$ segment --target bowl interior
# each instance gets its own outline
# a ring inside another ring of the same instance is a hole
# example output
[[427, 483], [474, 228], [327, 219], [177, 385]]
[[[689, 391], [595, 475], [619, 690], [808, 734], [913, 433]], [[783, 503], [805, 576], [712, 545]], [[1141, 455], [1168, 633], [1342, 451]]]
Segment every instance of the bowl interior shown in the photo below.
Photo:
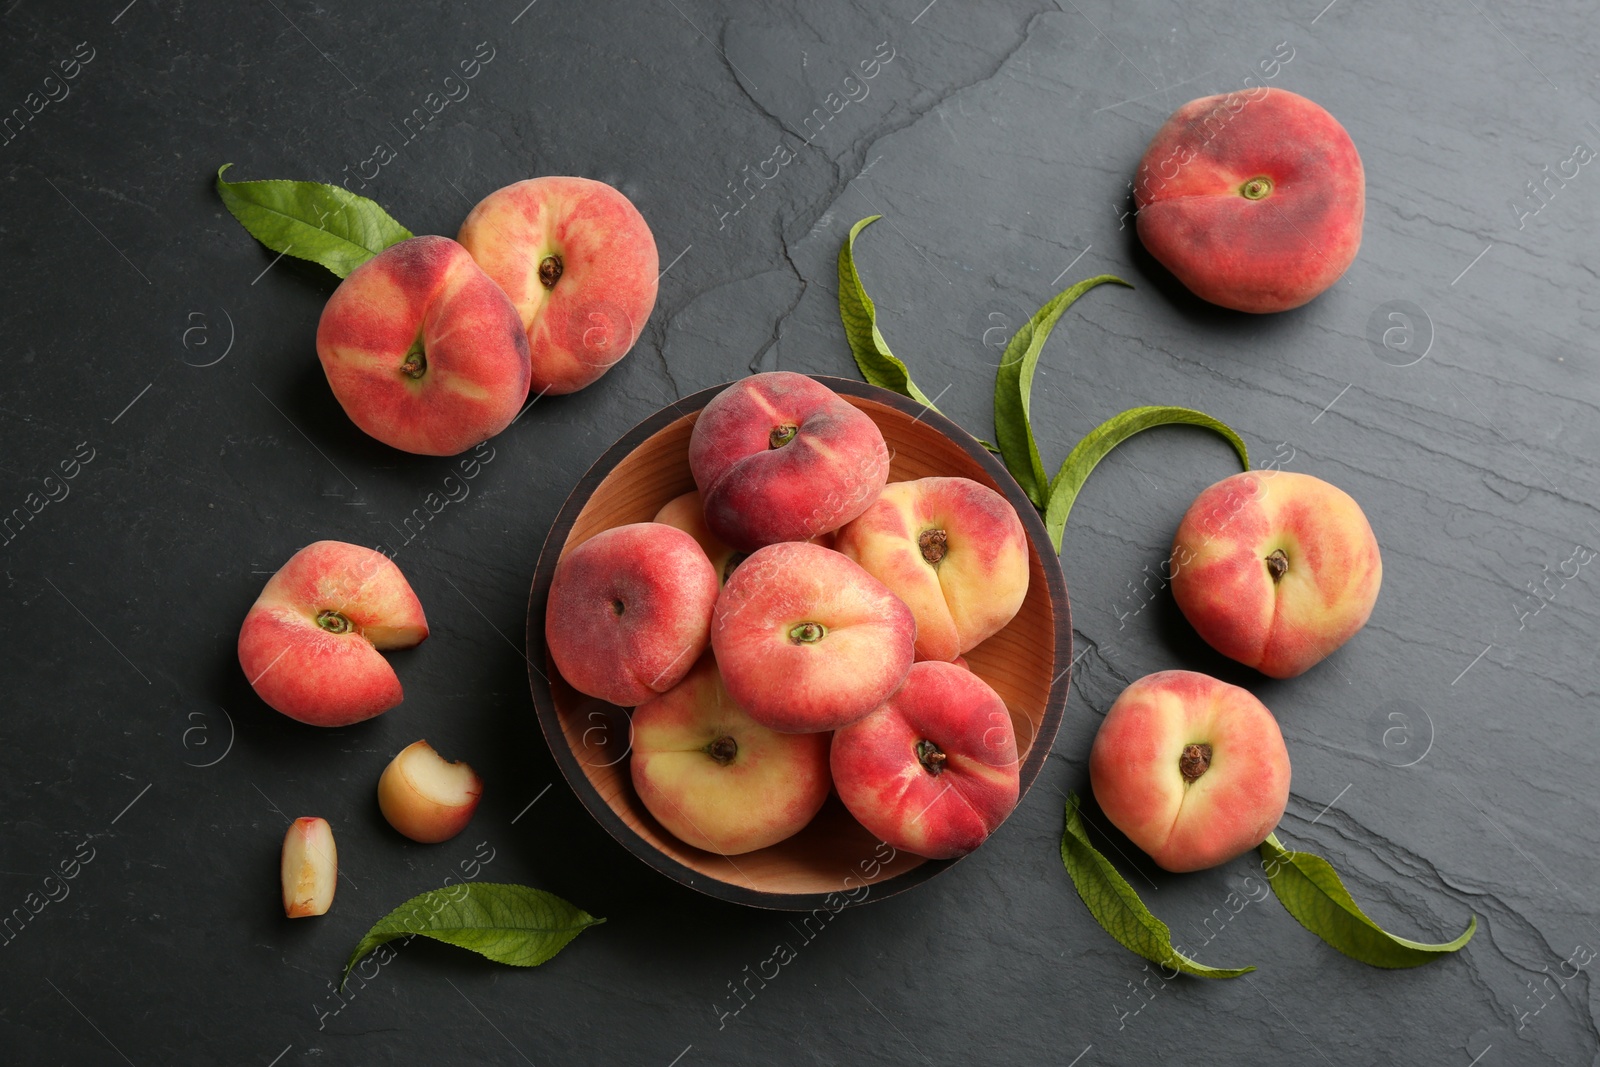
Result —
[[[601, 531], [624, 524], [650, 520], [670, 500], [695, 488], [687, 457], [690, 436], [699, 409], [718, 389], [688, 399], [694, 409], [645, 434], [593, 487], [562, 539], [559, 519], [541, 558], [530, 611], [529, 660], [542, 677], [532, 679], [541, 723], [565, 773], [589, 809], [627, 847], [670, 876], [713, 895], [768, 907], [808, 909], [830, 893], [851, 904], [905, 888], [950, 865], [891, 850], [854, 820], [834, 795], [804, 831], [774, 846], [729, 858], [697, 850], [673, 837], [647, 811], [632, 788], [629, 769], [629, 711], [577, 692], [563, 681], [549, 660], [542, 636], [549, 575], [558, 557]], [[928, 423], [931, 416], [891, 393], [845, 380], [821, 379], [876, 421], [891, 451], [891, 481], [935, 475], [965, 476], [1004, 493], [1018, 509], [1030, 541], [1030, 587], [1020, 611], [1003, 630], [966, 655], [969, 666], [1005, 700], [1016, 732], [1024, 792], [1037, 774], [1055, 734], [1066, 695], [1070, 634], [1062, 572], [1036, 513], [1004, 470], [964, 433], [965, 445]], [[566, 518], [589, 480], [585, 479], [562, 514]], [[603, 470], [609, 454], [590, 476]]]

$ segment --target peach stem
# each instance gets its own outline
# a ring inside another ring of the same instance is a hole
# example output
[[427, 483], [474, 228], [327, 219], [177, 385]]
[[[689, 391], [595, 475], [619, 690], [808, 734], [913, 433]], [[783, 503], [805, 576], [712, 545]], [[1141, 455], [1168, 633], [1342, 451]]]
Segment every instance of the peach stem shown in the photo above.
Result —
[[419, 339], [413, 343], [400, 367], [401, 373], [413, 379], [420, 379], [427, 370], [427, 362], [424, 347]]
[[318, 626], [333, 634], [342, 634], [350, 632], [353, 628], [351, 621], [345, 616], [339, 612], [331, 609], [327, 609], [318, 613], [316, 620]]
[[1266, 559], [1266, 564], [1271, 578], [1275, 585], [1279, 582], [1288, 569], [1289, 561], [1285, 552], [1281, 549], [1275, 549]]
[[805, 622], [795, 626], [790, 630], [789, 635], [791, 642], [798, 644], [811, 644], [819, 641], [826, 635], [826, 628], [821, 624], [813, 622]]
[[541, 284], [548, 290], [553, 288], [564, 272], [564, 264], [560, 256], [550, 255], [544, 258], [539, 265], [538, 274]]
[[1269, 177], [1259, 176], [1248, 181], [1241, 187], [1240, 192], [1245, 198], [1254, 201], [1264, 199], [1273, 191], [1273, 182]]
[[915, 750], [919, 761], [927, 772], [936, 777], [943, 771], [947, 758], [946, 754], [934, 743], [923, 738], [916, 743]]
[[720, 765], [727, 766], [737, 755], [739, 749], [736, 741], [732, 736], [724, 735], [711, 742], [704, 750], [715, 761]]
[[1212, 745], [1205, 743], [1186, 745], [1179, 759], [1179, 769], [1186, 782], [1191, 784], [1205, 774], [1209, 767], [1212, 756]]

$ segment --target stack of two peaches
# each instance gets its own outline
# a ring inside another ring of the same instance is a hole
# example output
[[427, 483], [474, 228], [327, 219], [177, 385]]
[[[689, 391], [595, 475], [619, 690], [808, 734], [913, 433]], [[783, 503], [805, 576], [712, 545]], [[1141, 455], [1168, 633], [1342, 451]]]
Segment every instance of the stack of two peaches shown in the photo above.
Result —
[[670, 500], [650, 521], [611, 526], [566, 547], [551, 575], [543, 622], [550, 661], [572, 690], [631, 710], [628, 771], [638, 798], [664, 830], [695, 849], [731, 857], [772, 846], [805, 828], [834, 792], [865, 829], [897, 850], [939, 860], [974, 850], [1015, 807], [1019, 794], [1018, 743], [1006, 703], [962, 658], [1013, 619], [1026, 598], [1030, 577], [1029, 546], [1019, 514], [1001, 493], [968, 478], [939, 476], [889, 483], [890, 452], [874, 419], [816, 380], [787, 371], [747, 377], [719, 393], [700, 411], [687, 438], [687, 461], [697, 490]]

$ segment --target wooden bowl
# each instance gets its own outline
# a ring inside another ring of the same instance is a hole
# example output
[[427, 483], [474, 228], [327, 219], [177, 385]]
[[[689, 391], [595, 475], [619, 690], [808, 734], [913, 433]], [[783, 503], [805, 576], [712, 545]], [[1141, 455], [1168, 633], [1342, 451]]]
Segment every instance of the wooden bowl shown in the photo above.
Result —
[[[543, 546], [531, 591], [527, 637], [532, 692], [539, 722], [564, 776], [592, 815], [625, 847], [666, 876], [709, 895], [750, 906], [797, 911], [842, 907], [884, 897], [918, 885], [958, 861], [934, 861], [892, 850], [855, 821], [835, 795], [801, 833], [768, 848], [730, 858], [701, 851], [678, 841], [651, 816], [633, 790], [627, 759], [630, 746], [630, 711], [580, 694], [562, 680], [550, 659], [543, 636], [547, 599], [556, 562], [565, 552], [607, 528], [651, 519], [666, 502], [695, 488], [687, 457], [690, 433], [700, 410], [726, 385], [692, 394], [651, 416], [617, 441], [582, 478], [561, 509]], [[1012, 501], [1030, 541], [1030, 587], [1018, 615], [1003, 630], [966, 655], [970, 667], [1004, 698], [1017, 733], [1023, 795], [1038, 775], [1058, 729], [1068, 693], [1071, 652], [1070, 610], [1062, 570], [1039, 515], [1001, 463], [971, 436], [944, 417], [894, 393], [853, 380], [815, 376], [877, 422], [891, 452], [890, 481], [934, 475], [964, 476], [996, 489]]]

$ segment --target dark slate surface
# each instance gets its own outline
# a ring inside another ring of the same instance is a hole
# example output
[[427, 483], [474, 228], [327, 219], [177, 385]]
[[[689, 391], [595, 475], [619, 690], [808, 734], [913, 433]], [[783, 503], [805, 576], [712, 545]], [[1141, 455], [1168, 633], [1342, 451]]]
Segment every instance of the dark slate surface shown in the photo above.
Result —
[[[1536, 201], [1526, 185], [1600, 139], [1593, 13], [1580, 3], [1142, 2], [729, 5], [502, 0], [471, 5], [12, 1], [4, 12], [0, 109], [20, 106], [83, 41], [76, 77], [0, 150], [8, 376], [0, 405], [7, 510], [78, 454], [77, 476], [4, 547], [1, 907], [37, 906], [48, 873], [78, 856], [77, 876], [0, 948], [0, 1060], [22, 1064], [299, 1063], [1253, 1063], [1586, 1064], [1600, 1062], [1591, 971], [1558, 981], [1600, 943], [1596, 919], [1595, 687], [1600, 564], [1562, 575], [1599, 542], [1595, 164]], [[763, 366], [853, 374], [836, 315], [833, 258], [850, 222], [883, 211], [859, 255], [891, 341], [945, 411], [980, 434], [989, 430], [991, 367], [1008, 332], [1069, 280], [1109, 270], [1138, 286], [1087, 296], [1049, 343], [1034, 399], [1048, 463], [1104, 417], [1139, 403], [1192, 403], [1238, 426], [1258, 457], [1332, 480], [1363, 502], [1385, 551], [1386, 583], [1371, 625], [1330, 662], [1294, 682], [1269, 682], [1223, 662], [1198, 642], [1151, 575], [1192, 495], [1232, 469], [1225, 445], [1201, 431], [1169, 429], [1132, 441], [1103, 463], [1074, 510], [1063, 555], [1082, 657], [1054, 758], [1026, 802], [978, 856], [909, 895], [841, 914], [742, 1008], [729, 989], [795, 934], [786, 917], [723, 905], [663, 880], [608, 839], [561, 782], [535, 724], [518, 647], [536, 551], [566, 492], [612, 439], [674, 397]], [[237, 625], [267, 575], [304, 542], [329, 537], [376, 543], [439, 486], [453, 463], [399, 454], [367, 440], [342, 417], [313, 359], [312, 332], [333, 278], [253, 244], [216, 201], [211, 174], [340, 180], [382, 143], [397, 154], [364, 189], [417, 232], [453, 233], [472, 201], [536, 173], [577, 173], [617, 183], [653, 225], [667, 272], [648, 332], [632, 356], [586, 393], [540, 403], [494, 446], [481, 476], [397, 555], [435, 624], [431, 641], [398, 659], [405, 705], [361, 727], [318, 733], [274, 714], [251, 695], [233, 659]], [[1295, 765], [1285, 842], [1330, 856], [1375, 918], [1413, 938], [1445, 939], [1477, 913], [1482, 931], [1461, 955], [1412, 972], [1370, 970], [1324, 947], [1269, 898], [1202, 925], [1252, 873], [1250, 859], [1182, 878], [1117, 860], [1199, 959], [1260, 969], [1236, 982], [1160, 981], [1100, 930], [1074, 895], [1057, 856], [1063, 790], [1086, 790], [1085, 755], [1101, 715], [1128, 679], [1178, 665], [1248, 683], [1280, 716]], [[1367, 163], [1365, 247], [1344, 280], [1308, 308], [1264, 319], [1200, 305], [1143, 255], [1123, 218], [1131, 170], [1161, 119], [1189, 97], [1237, 88], [1274, 53], [1293, 52], [1271, 83], [1313, 96], [1346, 124]], [[541, 971], [520, 971], [419, 943], [341, 1003], [329, 980], [370, 921], [486, 855], [480, 877], [547, 887], [610, 919]], [[391, 752], [422, 734], [484, 772], [489, 792], [467, 835], [442, 846], [405, 845], [380, 821], [371, 788]], [[347, 877], [329, 917], [290, 924], [278, 912], [275, 866], [285, 817], [313, 812], [335, 824]], [[404, 141], [402, 122], [481, 41], [493, 52], [465, 98]], [[727, 195], [782, 145], [795, 156], [745, 203]], [[834, 93], [853, 98], [805, 144], [795, 130]], [[868, 82], [844, 82], [880, 45], [893, 55]], [[1397, 308], [1415, 332], [1377, 344]]]

